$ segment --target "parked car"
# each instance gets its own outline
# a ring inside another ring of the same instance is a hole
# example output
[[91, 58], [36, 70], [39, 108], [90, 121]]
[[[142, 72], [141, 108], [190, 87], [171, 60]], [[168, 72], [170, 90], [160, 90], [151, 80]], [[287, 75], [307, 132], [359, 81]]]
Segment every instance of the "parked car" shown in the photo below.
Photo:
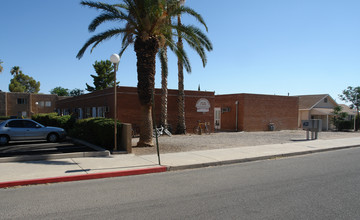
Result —
[[29, 119], [10, 119], [0, 123], [0, 145], [6, 145], [9, 141], [22, 140], [36, 140], [43, 139], [53, 143], [65, 138], [66, 134], [65, 130], [61, 128], [55, 127], [50, 127], [44, 126], [37, 122]]

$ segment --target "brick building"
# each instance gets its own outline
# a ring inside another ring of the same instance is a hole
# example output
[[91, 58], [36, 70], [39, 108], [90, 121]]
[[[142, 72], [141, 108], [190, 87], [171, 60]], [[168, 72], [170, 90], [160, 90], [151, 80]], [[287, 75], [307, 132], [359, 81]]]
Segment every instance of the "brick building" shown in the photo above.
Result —
[[299, 104], [299, 98], [296, 97], [268, 95], [246, 94], [230, 94], [228, 95], [216, 95], [215, 98], [214, 120], [215, 128], [224, 131], [265, 131], [270, 130], [269, 123], [273, 124], [275, 130], [290, 130], [297, 129], [298, 108]]
[[33, 114], [54, 112], [55, 109], [56, 101], [62, 98], [57, 96], [58, 95], [40, 94], [22, 93], [18, 93], [0, 92], [0, 116], [8, 116], [27, 117], [31, 117]]
[[[269, 130], [269, 124], [273, 123], [276, 130], [297, 129], [299, 98], [295, 97], [266, 95], [244, 94], [216, 95], [212, 92], [196, 91], [185, 91], [185, 113], [187, 132], [192, 133], [194, 128], [197, 124], [197, 120], [210, 122], [211, 128], [223, 131], [260, 131]], [[78, 118], [101, 117], [113, 117], [114, 113], [114, 92], [113, 88], [107, 89], [63, 100], [57, 101], [56, 107], [60, 114], [76, 114]], [[140, 125], [141, 119], [140, 104], [138, 100], [137, 88], [133, 87], [118, 87], [117, 94], [117, 116], [120, 121], [126, 123], [130, 123], [136, 126]], [[175, 130], [177, 123], [177, 90], [168, 90], [168, 124]], [[160, 125], [161, 95], [161, 89], [155, 89], [155, 111], [156, 123]]]
[[[60, 114], [76, 114], [78, 118], [101, 117], [107, 117], [112, 118], [114, 114], [114, 88], [109, 88], [103, 90], [94, 92], [71, 98], [57, 101], [56, 108]], [[210, 122], [212, 123], [214, 119], [213, 110], [215, 102], [215, 97], [214, 92], [192, 91], [185, 91], [185, 113], [187, 132], [191, 132], [196, 125], [198, 120]], [[119, 121], [126, 123], [131, 123], [132, 125], [139, 126], [141, 121], [140, 103], [138, 99], [137, 88], [133, 87], [118, 87], [117, 92], [117, 117]], [[169, 89], [168, 92], [168, 123], [173, 130], [176, 130], [177, 120], [177, 97], [178, 91]], [[155, 101], [155, 111], [156, 123], [160, 125], [161, 97], [161, 90], [156, 88], [154, 97]]]

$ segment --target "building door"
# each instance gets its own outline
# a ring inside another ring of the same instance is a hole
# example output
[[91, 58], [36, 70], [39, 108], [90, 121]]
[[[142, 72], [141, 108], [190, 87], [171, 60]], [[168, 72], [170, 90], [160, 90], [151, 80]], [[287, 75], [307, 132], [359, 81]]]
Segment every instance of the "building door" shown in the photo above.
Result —
[[97, 108], [96, 107], [92, 107], [92, 117], [95, 117], [93, 118], [97, 117]]
[[221, 108], [214, 108], [214, 126], [215, 130], [220, 130], [221, 126]]
[[78, 119], [83, 119], [83, 113], [82, 108], [78, 108]]

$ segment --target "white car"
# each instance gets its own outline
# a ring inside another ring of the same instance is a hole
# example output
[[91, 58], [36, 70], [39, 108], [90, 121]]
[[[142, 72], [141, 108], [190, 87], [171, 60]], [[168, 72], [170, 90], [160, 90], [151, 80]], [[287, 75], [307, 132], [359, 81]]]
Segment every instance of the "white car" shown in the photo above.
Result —
[[37, 140], [42, 139], [46, 140], [50, 142], [57, 142], [62, 139], [65, 138], [66, 134], [65, 130], [61, 128], [55, 127], [48, 127], [44, 126], [39, 123], [29, 119], [10, 119], [0, 123], [0, 145], [6, 145], [9, 141], [22, 140]]

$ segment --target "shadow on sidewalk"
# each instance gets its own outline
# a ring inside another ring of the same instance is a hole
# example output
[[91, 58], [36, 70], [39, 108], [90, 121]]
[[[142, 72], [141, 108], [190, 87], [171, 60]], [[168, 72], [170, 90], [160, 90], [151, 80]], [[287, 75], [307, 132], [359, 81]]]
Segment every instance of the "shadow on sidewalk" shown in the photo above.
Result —
[[45, 156], [42, 160], [30, 161], [18, 161], [13, 163], [33, 164], [50, 165], [76, 165], [78, 164], [74, 162], [62, 161], [55, 161], [47, 160], [47, 159]]
[[303, 139], [291, 139], [291, 141], [296, 142], [304, 142], [309, 141], [311, 140]]

